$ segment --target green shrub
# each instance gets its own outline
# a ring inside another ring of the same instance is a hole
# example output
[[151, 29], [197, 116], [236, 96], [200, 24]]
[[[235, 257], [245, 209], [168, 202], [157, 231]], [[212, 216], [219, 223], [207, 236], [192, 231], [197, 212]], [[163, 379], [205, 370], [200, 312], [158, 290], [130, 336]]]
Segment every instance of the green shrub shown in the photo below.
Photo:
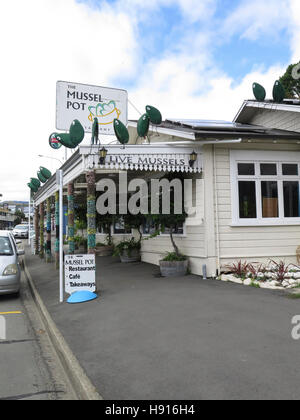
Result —
[[187, 257], [181, 254], [177, 255], [176, 252], [170, 252], [164, 257], [162, 261], [167, 261], [171, 262], [176, 261], [186, 261], [187, 259]]
[[87, 248], [87, 238], [86, 238], [79, 236], [75, 236], [74, 239], [74, 241], [77, 247], [81, 246], [85, 246], [83, 247]]
[[131, 240], [126, 240], [121, 242], [117, 245], [115, 245], [114, 252], [114, 256], [120, 256], [125, 251], [127, 251], [129, 256], [131, 256], [132, 251], [141, 249], [141, 243], [140, 241], [136, 241], [133, 237]]
[[98, 242], [96, 245], [96, 247], [103, 247], [108, 246], [104, 243]]

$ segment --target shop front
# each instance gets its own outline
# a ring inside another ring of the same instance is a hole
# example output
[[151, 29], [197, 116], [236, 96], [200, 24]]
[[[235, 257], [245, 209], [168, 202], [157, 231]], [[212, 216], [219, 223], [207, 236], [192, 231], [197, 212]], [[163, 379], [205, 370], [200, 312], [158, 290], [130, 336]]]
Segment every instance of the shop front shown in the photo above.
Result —
[[[116, 216], [110, 226], [110, 234], [112, 241], [115, 245], [124, 240], [138, 237], [140, 233], [143, 238], [141, 247], [142, 261], [157, 264], [164, 254], [172, 249], [168, 228], [156, 238], [155, 252], [152, 248], [152, 244], [155, 239], [151, 239], [154, 229], [152, 223], [148, 220], [138, 229], [127, 227], [123, 221], [130, 210], [128, 203], [131, 196], [139, 193], [143, 185], [148, 189], [146, 193], [148, 200], [153, 194], [153, 185], [166, 177], [171, 175], [172, 180], [180, 179], [182, 187], [181, 193], [184, 198], [184, 208], [180, 211], [186, 211], [187, 215], [186, 221], [176, 226], [173, 232], [181, 252], [192, 258], [199, 258], [201, 254], [201, 228], [202, 220], [198, 213], [202, 205], [202, 200], [198, 195], [202, 188], [202, 171], [203, 165], [202, 150], [199, 145], [194, 148], [190, 147], [155, 145], [129, 145], [125, 147], [120, 145], [92, 146], [82, 146], [62, 167], [64, 175], [64, 204], [68, 209], [68, 248], [65, 252], [74, 253], [75, 249], [74, 239], [76, 235], [74, 229], [76, 222], [74, 215], [79, 204], [83, 208], [86, 215], [86, 224], [83, 228], [83, 233], [87, 238], [87, 252], [93, 253], [97, 244], [107, 242], [107, 231], [103, 229], [102, 219], [107, 220], [107, 214], [100, 212], [98, 204], [99, 199], [107, 190], [106, 186], [112, 186], [111, 196], [115, 195], [117, 206], [111, 213]], [[58, 211], [58, 198], [56, 180], [54, 176], [39, 190], [35, 197], [37, 235], [36, 252], [41, 252], [41, 243], [45, 240], [41, 233], [41, 218], [50, 217], [46, 214], [51, 210], [48, 201], [55, 202], [56, 215]], [[146, 216], [155, 213], [151, 205], [141, 212]], [[164, 196], [170, 192], [168, 185], [161, 185], [161, 191]], [[58, 258], [58, 244], [56, 240], [55, 253]], [[58, 218], [56, 218], [56, 231], [58, 223]], [[108, 208], [107, 213], [112, 211]]]
[[[80, 147], [62, 167], [64, 178], [64, 204], [68, 209], [68, 253], [74, 253], [74, 215], [79, 202], [83, 209], [85, 224], [83, 230], [87, 240], [87, 251], [94, 254], [97, 243], [105, 243], [108, 231], [104, 229], [97, 206], [100, 195], [106, 193], [110, 185], [115, 189], [118, 203], [122, 206], [116, 212], [120, 215], [126, 215], [129, 194], [137, 195], [143, 184], [150, 188], [151, 182], [165, 178], [177, 178], [186, 181], [184, 191], [186, 217], [183, 223], [177, 225], [173, 233], [174, 240], [181, 253], [188, 257], [190, 270], [193, 274], [202, 275], [204, 266], [209, 277], [216, 276], [226, 264], [241, 260], [267, 262], [270, 258], [284, 259], [295, 264], [300, 235], [299, 190], [300, 181], [299, 152], [300, 133], [251, 124], [198, 121], [173, 121], [169, 120], [151, 130], [147, 139], [136, 139], [136, 121], [129, 122], [130, 139], [128, 145], [85, 145]], [[127, 227], [120, 216], [109, 224], [109, 233], [115, 246], [122, 241], [143, 234], [141, 250], [142, 261], [157, 265], [166, 253], [173, 250], [168, 229], [153, 237], [153, 224], [147, 222], [137, 229]], [[48, 201], [55, 196], [56, 214], [58, 210], [57, 186], [54, 175], [35, 195], [37, 233], [40, 228], [39, 217], [46, 217], [51, 208]], [[42, 249], [36, 240], [37, 252]], [[41, 244], [45, 238], [38, 234]], [[123, 200], [124, 190], [128, 198]], [[56, 241], [56, 254], [59, 245]]]

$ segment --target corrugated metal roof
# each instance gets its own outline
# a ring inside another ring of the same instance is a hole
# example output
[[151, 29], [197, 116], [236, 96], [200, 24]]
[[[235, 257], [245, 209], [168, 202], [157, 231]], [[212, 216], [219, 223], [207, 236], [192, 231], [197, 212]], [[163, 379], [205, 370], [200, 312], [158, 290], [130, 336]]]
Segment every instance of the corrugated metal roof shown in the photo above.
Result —
[[[246, 124], [225, 122], [221, 122], [219, 125], [217, 121], [200, 120], [168, 119], [158, 126], [155, 126], [157, 130], [164, 129], [179, 131], [186, 133], [193, 133], [198, 140], [205, 139], [226, 139], [230, 138], [255, 139], [293, 139], [300, 140], [300, 133], [286, 130], [273, 129], [261, 126]], [[137, 121], [131, 121], [135, 123]]]
[[214, 131], [218, 130], [227, 131], [225, 130], [234, 131], [251, 131], [253, 130], [263, 132], [265, 131], [265, 128], [260, 126], [246, 124], [242, 124], [233, 122], [213, 120], [190, 120], [182, 119], [184, 120], [174, 119], [169, 119], [165, 121], [179, 126], [191, 128], [195, 130], [214, 130]]

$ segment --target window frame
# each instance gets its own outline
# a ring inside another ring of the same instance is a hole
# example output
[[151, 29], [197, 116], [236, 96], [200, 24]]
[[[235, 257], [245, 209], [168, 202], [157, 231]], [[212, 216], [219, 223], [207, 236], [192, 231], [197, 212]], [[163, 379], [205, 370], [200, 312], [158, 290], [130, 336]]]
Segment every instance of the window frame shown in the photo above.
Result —
[[[284, 217], [284, 201], [283, 182], [288, 181], [296, 181], [299, 185], [299, 201], [300, 199], [300, 152], [261, 151], [241, 150], [232, 150], [230, 153], [230, 166], [231, 188], [232, 216], [232, 226], [250, 226], [295, 225], [300, 225], [300, 217]], [[257, 218], [240, 218], [239, 197], [239, 181], [254, 181], [256, 188], [256, 204]], [[276, 181], [278, 186], [278, 218], [262, 218], [262, 212], [261, 181]], [[246, 163], [255, 165], [255, 175], [238, 175], [238, 163]], [[273, 163], [277, 165], [277, 175], [261, 175], [260, 164], [271, 164]], [[298, 175], [283, 175], [282, 164], [297, 164], [298, 168]]]
[[129, 232], [127, 233], [116, 233], [115, 231], [115, 227], [118, 222], [115, 222], [111, 224], [111, 232], [112, 236], [132, 236], [133, 234], [133, 230], [132, 228], [129, 234]]
[[[181, 233], [175, 233], [174, 232], [173, 237], [183, 238], [187, 237], [186, 222], [184, 222], [182, 226], [183, 232]], [[170, 237], [170, 233], [162, 233], [162, 232], [156, 237]], [[143, 233], [143, 237], [149, 237], [153, 235], [149, 233], [144, 233]], [[143, 231], [144, 232], [144, 224], [142, 227]]]

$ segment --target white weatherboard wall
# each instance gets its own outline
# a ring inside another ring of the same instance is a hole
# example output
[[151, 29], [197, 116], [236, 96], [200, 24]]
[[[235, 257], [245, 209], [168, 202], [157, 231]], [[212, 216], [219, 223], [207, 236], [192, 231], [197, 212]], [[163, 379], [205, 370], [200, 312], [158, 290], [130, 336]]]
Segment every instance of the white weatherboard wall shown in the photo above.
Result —
[[218, 206], [218, 213], [216, 216], [219, 224], [220, 240], [219, 244], [220, 248], [220, 253], [221, 265], [231, 263], [240, 259], [250, 262], [262, 261], [266, 262], [271, 258], [278, 260], [282, 259], [292, 263], [296, 263], [296, 250], [300, 243], [300, 225], [252, 226], [232, 226], [232, 209], [230, 159], [230, 150], [257, 151], [278, 151], [279, 161], [281, 152], [288, 151], [295, 151], [300, 152], [300, 145], [288, 144], [288, 140], [285, 144], [277, 144], [276, 146], [271, 144], [243, 144], [239, 146], [231, 146], [230, 148], [216, 147], [216, 166]]

